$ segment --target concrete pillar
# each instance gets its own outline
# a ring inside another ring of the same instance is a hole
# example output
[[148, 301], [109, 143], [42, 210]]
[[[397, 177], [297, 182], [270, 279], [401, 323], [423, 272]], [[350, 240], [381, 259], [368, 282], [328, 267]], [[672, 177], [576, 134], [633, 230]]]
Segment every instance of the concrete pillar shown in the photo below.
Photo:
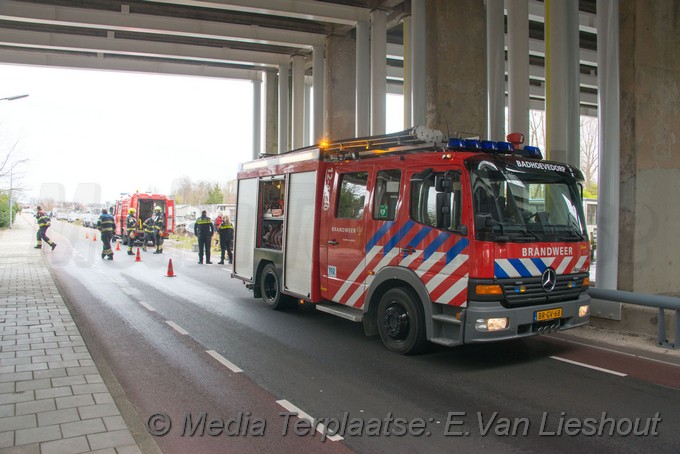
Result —
[[579, 80], [578, 3], [570, 0], [546, 0], [546, 107], [547, 117], [546, 140], [546, 152], [549, 159], [568, 163], [576, 167], [580, 167], [579, 110]]
[[253, 148], [252, 159], [257, 159], [262, 151], [261, 133], [262, 133], [262, 89], [262, 80], [252, 80], [253, 88]]
[[411, 0], [411, 66], [411, 85], [412, 89], [411, 98], [412, 113], [411, 118], [414, 126], [427, 124], [426, 116], [428, 96], [426, 90], [427, 77], [426, 76], [426, 52], [427, 48], [426, 43], [427, 32], [426, 23], [426, 7], [425, 0]]
[[275, 71], [266, 71], [263, 73], [264, 79], [264, 131], [263, 137], [264, 149], [264, 153], [269, 154], [276, 154], [278, 147], [278, 116], [277, 77]]
[[290, 149], [288, 140], [289, 126], [289, 74], [288, 74], [290, 65], [286, 64], [284, 65], [280, 65], [278, 74], [279, 78], [278, 90], [279, 96], [279, 118], [278, 125], [279, 131], [278, 138], [278, 154], [288, 151]]
[[292, 58], [292, 123], [291, 133], [292, 143], [291, 149], [302, 148], [304, 141], [304, 134], [305, 90], [305, 83], [304, 79], [305, 67], [305, 60], [303, 55], [294, 55]]
[[486, 70], [487, 88], [487, 130], [483, 137], [496, 141], [505, 140], [505, 76], [504, 9], [503, 0], [486, 0], [486, 50], [487, 66]]
[[355, 119], [356, 112], [355, 103], [355, 83], [356, 71], [352, 64], [356, 59], [356, 44], [354, 40], [337, 36], [330, 36], [327, 41], [326, 68], [324, 98], [325, 111], [324, 116], [324, 129], [328, 138], [332, 140], [354, 137], [356, 124]]
[[403, 29], [403, 69], [404, 73], [403, 86], [403, 117], [404, 119], [403, 126], [405, 130], [413, 126], [412, 113], [412, 46], [411, 41], [412, 27], [411, 23], [412, 19], [409, 15], [408, 17], [404, 18], [402, 23]]
[[370, 108], [371, 122], [371, 127], [370, 131], [371, 135], [375, 135], [384, 134], [386, 130], [386, 96], [387, 92], [386, 79], [387, 36], [386, 23], [386, 12], [379, 10], [374, 10], [370, 13], [371, 21], [371, 40], [370, 44], [371, 54], [370, 58], [371, 64], [371, 104]]
[[370, 39], [369, 24], [366, 22], [357, 22], [356, 33], [356, 89], [355, 93], [356, 99], [356, 119], [355, 136], [360, 137], [369, 135], [370, 127]]
[[[486, 87], [484, 75], [486, 70], [485, 31], [485, 10], [483, 2], [476, 0], [431, 0], [426, 3], [426, 38], [428, 45], [426, 56], [426, 85], [427, 101], [426, 126], [446, 132], [461, 132], [484, 135], [486, 128]], [[414, 76], [413, 84], [414, 94], [417, 87], [417, 83]], [[414, 45], [414, 66], [417, 52]], [[414, 14], [414, 34], [417, 33]]]
[[[618, 289], [619, 205], [620, 163], [619, 152], [620, 148], [619, 71], [619, 0], [598, 0], [596, 17], [598, 58], [598, 119], [599, 127], [598, 136], [599, 160], [598, 177], [597, 238], [596, 284], [598, 288]], [[593, 315], [616, 319], [621, 319], [621, 303], [602, 301], [593, 303]]]
[[305, 75], [304, 96], [304, 117], [303, 140], [303, 147], [308, 146], [312, 144], [312, 134], [314, 115], [312, 90], [313, 84], [313, 78]]
[[508, 33], [508, 132], [518, 132], [523, 134], [525, 138], [525, 143], [529, 144], [529, 35], [528, 0], [507, 0], [508, 9], [507, 13]]
[[313, 89], [312, 124], [312, 143], [318, 143], [323, 139], [324, 135], [324, 75], [325, 71], [324, 54], [324, 47], [316, 45], [313, 49]]
[[[620, 193], [619, 268], [618, 283], [621, 290], [679, 296], [680, 243], [677, 239], [680, 222], [680, 205], [673, 199], [680, 191], [680, 154], [677, 149], [680, 135], [680, 64], [677, 57], [680, 46], [680, 35], [678, 31], [678, 2], [669, 0], [653, 2], [638, 0], [622, 0], [618, 2], [620, 18], [619, 25], [621, 111], [620, 165]], [[671, 197], [671, 203], [665, 202], [666, 197]]]

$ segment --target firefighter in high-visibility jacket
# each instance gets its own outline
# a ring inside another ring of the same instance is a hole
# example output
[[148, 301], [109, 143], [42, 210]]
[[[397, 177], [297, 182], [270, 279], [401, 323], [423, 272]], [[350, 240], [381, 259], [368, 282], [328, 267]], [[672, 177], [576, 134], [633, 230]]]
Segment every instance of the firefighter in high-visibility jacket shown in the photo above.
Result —
[[147, 250], [147, 245], [150, 241], [152, 245], [155, 245], [155, 238], [154, 221], [153, 217], [149, 217], [144, 221], [143, 226], [144, 235], [143, 242], [143, 251], [146, 252]]
[[37, 240], [36, 249], [41, 249], [43, 239], [50, 246], [53, 251], [57, 244], [53, 242], [46, 236], [46, 230], [50, 227], [51, 223], [49, 216], [40, 208], [42, 207], [37, 207], [36, 221], [39, 227], [36, 236]]
[[154, 216], [153, 216], [156, 245], [156, 250], [153, 254], [159, 254], [163, 252], [163, 236], [166, 226], [165, 217], [160, 206], [156, 206], [154, 209]]
[[113, 260], [113, 252], [111, 248], [111, 242], [115, 229], [115, 220], [113, 216], [109, 214], [106, 209], [102, 209], [101, 214], [97, 222], [97, 227], [101, 233], [101, 238], [103, 246], [101, 257], [104, 259], [108, 257], [109, 260]]
[[134, 255], [133, 251], [132, 251], [135, 240], [135, 234], [137, 227], [137, 220], [134, 215], [135, 215], [136, 211], [133, 207], [128, 210], [128, 215], [126, 219], [127, 236], [128, 248], [127, 255]]

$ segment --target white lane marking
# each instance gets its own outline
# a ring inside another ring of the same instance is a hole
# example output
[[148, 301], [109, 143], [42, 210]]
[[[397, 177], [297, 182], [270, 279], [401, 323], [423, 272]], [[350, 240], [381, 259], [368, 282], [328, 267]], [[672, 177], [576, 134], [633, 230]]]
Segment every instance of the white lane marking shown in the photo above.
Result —
[[292, 413], [295, 413], [299, 419], [307, 420], [311, 424], [316, 424], [315, 430], [324, 436], [329, 440], [334, 441], [338, 441], [343, 440], [343, 437], [326, 430], [326, 427], [322, 424], [314, 422], [316, 421], [311, 416], [297, 407], [287, 400], [283, 399], [284, 400], [277, 400], [276, 402], [285, 409]]
[[670, 362], [641, 355], [625, 352], [613, 349], [589, 344], [582, 342], [554, 337], [551, 338], [562, 342], [571, 343], [588, 347], [605, 351], [642, 359], [651, 361], [659, 363], [670, 366], [680, 367], [680, 364]]
[[149, 311], [152, 312], [156, 312], [156, 311], [152, 306], [145, 302], [141, 301], [139, 301], [140, 306], [141, 305]]
[[625, 373], [615, 371], [583, 363], [555, 356], [550, 356], [550, 358], [560, 361], [583, 367], [607, 373], [618, 376], [624, 377], [628, 375]]
[[185, 330], [175, 323], [171, 321], [166, 321], [166, 323], [178, 332], [183, 335], [188, 335], [189, 333]]
[[207, 353], [214, 358], [219, 362], [235, 373], [239, 373], [243, 370], [239, 368], [231, 362], [215, 351], [213, 350], [207, 350], [206, 353]]

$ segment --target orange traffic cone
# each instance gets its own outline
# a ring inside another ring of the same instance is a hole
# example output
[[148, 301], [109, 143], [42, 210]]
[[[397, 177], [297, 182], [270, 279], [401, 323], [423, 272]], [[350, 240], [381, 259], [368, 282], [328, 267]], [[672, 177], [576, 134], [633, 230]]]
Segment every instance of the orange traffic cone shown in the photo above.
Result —
[[89, 239], [89, 234], [87, 231], [85, 237], [87, 239]]
[[93, 236], [93, 241], [96, 241], [97, 240], [96, 233], [94, 233]]
[[176, 277], [173, 270], [172, 259], [169, 259], [168, 268], [167, 270], [166, 277]]
[[138, 247], [137, 249], [135, 262], [140, 262], [142, 261], [141, 259], [140, 250]]
[[116, 241], [116, 247], [115, 251], [119, 251], [121, 250], [120, 247], [120, 242]]

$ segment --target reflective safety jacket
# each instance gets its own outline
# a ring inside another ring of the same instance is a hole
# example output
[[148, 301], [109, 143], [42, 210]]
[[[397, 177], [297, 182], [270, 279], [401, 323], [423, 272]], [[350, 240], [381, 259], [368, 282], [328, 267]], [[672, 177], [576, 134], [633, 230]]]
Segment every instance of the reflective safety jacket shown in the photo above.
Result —
[[209, 217], [205, 216], [200, 216], [196, 221], [194, 227], [194, 233], [197, 237], [202, 238], [209, 238], [213, 235], [214, 231], [213, 224]]
[[146, 219], [143, 224], [143, 229], [146, 234], [150, 234], [154, 232], [154, 219], [150, 217], [151, 218]]
[[113, 216], [107, 213], [105, 214], [101, 214], [97, 222], [97, 227], [102, 233], [109, 232], [113, 233], [115, 229], [115, 220]]
[[126, 226], [128, 230], [128, 231], [132, 231], [136, 230], [137, 226], [137, 221], [135, 217], [131, 214], [129, 214], [126, 219]]
[[48, 227], [52, 224], [51, 223], [50, 219], [45, 212], [41, 211], [39, 211], [36, 216], [37, 222], [39, 227]]
[[232, 240], [233, 238], [234, 226], [230, 223], [222, 222], [218, 228], [217, 230], [220, 237], [226, 240]]
[[162, 214], [158, 214], [154, 215], [153, 220], [153, 228], [161, 233], [165, 230], [165, 218], [163, 214], [161, 213]]

